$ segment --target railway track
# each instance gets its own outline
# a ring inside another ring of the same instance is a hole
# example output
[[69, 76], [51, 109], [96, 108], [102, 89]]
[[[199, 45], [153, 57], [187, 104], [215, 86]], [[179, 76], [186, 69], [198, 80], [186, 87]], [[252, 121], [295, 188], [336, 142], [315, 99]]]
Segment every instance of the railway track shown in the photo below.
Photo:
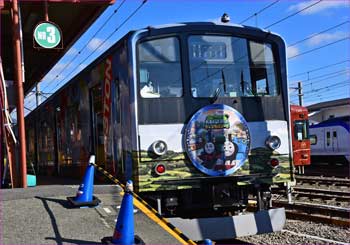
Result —
[[296, 175], [295, 178], [297, 182], [297, 185], [303, 185], [307, 184], [316, 185], [328, 186], [332, 187], [333, 186], [342, 187], [346, 187], [350, 188], [350, 179], [348, 178], [331, 177], [317, 176], [306, 176]]
[[341, 226], [350, 226], [350, 179], [346, 178], [327, 177], [319, 176], [296, 176], [296, 186], [293, 187], [292, 192], [292, 201], [288, 202], [285, 190], [278, 189], [273, 191], [273, 206], [278, 207], [285, 207], [287, 216], [288, 218], [312, 220], [313, 221], [333, 224]]
[[324, 223], [332, 224], [340, 226], [344, 226], [346, 227], [350, 226], [350, 208], [337, 207], [328, 205], [322, 205], [313, 203], [299, 202], [294, 202], [290, 203], [286, 200], [276, 200], [272, 202], [274, 207], [285, 207], [286, 211], [287, 218], [307, 220]]

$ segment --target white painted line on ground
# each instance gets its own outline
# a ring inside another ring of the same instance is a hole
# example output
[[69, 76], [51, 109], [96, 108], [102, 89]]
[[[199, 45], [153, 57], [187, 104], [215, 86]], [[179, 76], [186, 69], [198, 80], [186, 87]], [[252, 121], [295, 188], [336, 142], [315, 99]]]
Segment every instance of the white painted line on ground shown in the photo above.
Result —
[[[133, 212], [133, 213], [137, 213], [138, 211], [138, 209], [134, 209]], [[115, 208], [120, 209], [122, 207], [119, 205]]]
[[100, 218], [102, 222], [105, 226], [105, 227], [110, 228], [111, 228], [111, 227], [104, 218], [100, 217], [102, 218]]
[[109, 214], [110, 212], [111, 214], [111, 210], [105, 207], [103, 208], [105, 212]]
[[286, 232], [294, 235], [306, 237], [315, 239], [331, 243], [342, 244], [343, 244], [345, 245], [349, 243], [346, 243], [342, 242], [333, 240], [320, 237], [306, 234], [300, 233], [295, 232], [283, 229], [282, 228], [282, 232]]

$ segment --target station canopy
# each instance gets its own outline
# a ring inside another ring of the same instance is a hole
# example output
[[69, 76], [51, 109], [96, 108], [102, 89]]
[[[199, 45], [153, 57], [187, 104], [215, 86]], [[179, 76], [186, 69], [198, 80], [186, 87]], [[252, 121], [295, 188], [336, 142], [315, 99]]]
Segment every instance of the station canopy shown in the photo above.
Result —
[[[63, 40], [63, 49], [37, 49], [33, 47], [33, 31], [38, 23], [45, 20], [45, 1], [40, 1], [18, 0], [20, 6], [20, 10], [22, 22], [24, 59], [25, 73], [24, 94], [30, 92], [37, 82], [39, 82], [79, 38], [110, 4], [113, 4], [115, 0], [47, 0], [49, 21], [53, 22], [59, 26], [62, 32]], [[14, 80], [14, 66], [13, 62], [14, 48], [12, 37], [11, 1], [4, 0], [0, 0], [1, 20], [1, 31], [0, 35], [1, 45], [1, 57], [6, 80]]]

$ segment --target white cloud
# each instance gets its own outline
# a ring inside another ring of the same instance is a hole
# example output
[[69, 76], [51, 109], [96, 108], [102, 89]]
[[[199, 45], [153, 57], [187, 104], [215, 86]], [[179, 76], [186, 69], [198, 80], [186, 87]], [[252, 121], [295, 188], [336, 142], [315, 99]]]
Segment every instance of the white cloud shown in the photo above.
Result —
[[307, 44], [311, 46], [313, 46], [318, 45], [322, 43], [327, 42], [338, 40], [347, 37], [349, 37], [349, 34], [345, 32], [339, 31], [332, 33], [323, 33], [315, 36], [308, 40]]
[[83, 63], [79, 65], [78, 70], [82, 70], [89, 65], [85, 63]]
[[93, 38], [88, 44], [88, 46], [87, 46], [89, 50], [94, 50], [101, 46], [101, 45], [103, 42], [103, 40], [99, 38]]
[[105, 44], [109, 42], [107, 41], [108, 42], [103, 42], [105, 41], [99, 38], [96, 37], [92, 39], [91, 40], [88, 45], [89, 46], [87, 46], [90, 51], [96, 50], [96, 49], [100, 48], [102, 44], [105, 45], [107, 45]]
[[[350, 7], [350, 2], [347, 0], [325, 0], [307, 9], [300, 13], [302, 15], [309, 15], [321, 12], [322, 11], [332, 9], [330, 8]], [[290, 11], [298, 11], [314, 3], [316, 3], [316, 1], [304, 1], [306, 2], [301, 2], [297, 4], [292, 5], [287, 9]]]
[[75, 55], [79, 52], [78, 51], [76, 48], [72, 47], [66, 52], [66, 54], [64, 55], [71, 56]]
[[287, 49], [287, 58], [289, 58], [295, 56], [299, 54], [299, 49], [297, 47], [293, 46], [289, 47]]
[[59, 77], [57, 79], [58, 82], [64, 75], [63, 69], [68, 70], [66, 69], [72, 67], [72, 64], [74, 67], [74, 62], [73, 62], [67, 67], [66, 68], [67, 63], [57, 63], [46, 75], [42, 80], [42, 82], [49, 82], [56, 78], [57, 75], [59, 75]]
[[98, 51], [103, 51], [110, 47], [112, 44], [112, 42], [107, 40], [108, 41], [98, 38], [93, 38], [88, 44], [87, 46], [88, 50], [93, 52]]

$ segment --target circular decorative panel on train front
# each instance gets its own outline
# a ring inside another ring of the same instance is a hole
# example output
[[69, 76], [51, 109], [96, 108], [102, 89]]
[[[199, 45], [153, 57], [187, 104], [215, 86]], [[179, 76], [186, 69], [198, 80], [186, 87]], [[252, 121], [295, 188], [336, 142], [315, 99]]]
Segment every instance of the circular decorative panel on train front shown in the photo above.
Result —
[[233, 108], [223, 104], [213, 104], [202, 108], [193, 115], [186, 128], [185, 141], [186, 151], [190, 159], [196, 168], [208, 175], [215, 176], [223, 176], [231, 174], [235, 172], [243, 165], [247, 158], [250, 147], [250, 135], [247, 123], [241, 114]]

